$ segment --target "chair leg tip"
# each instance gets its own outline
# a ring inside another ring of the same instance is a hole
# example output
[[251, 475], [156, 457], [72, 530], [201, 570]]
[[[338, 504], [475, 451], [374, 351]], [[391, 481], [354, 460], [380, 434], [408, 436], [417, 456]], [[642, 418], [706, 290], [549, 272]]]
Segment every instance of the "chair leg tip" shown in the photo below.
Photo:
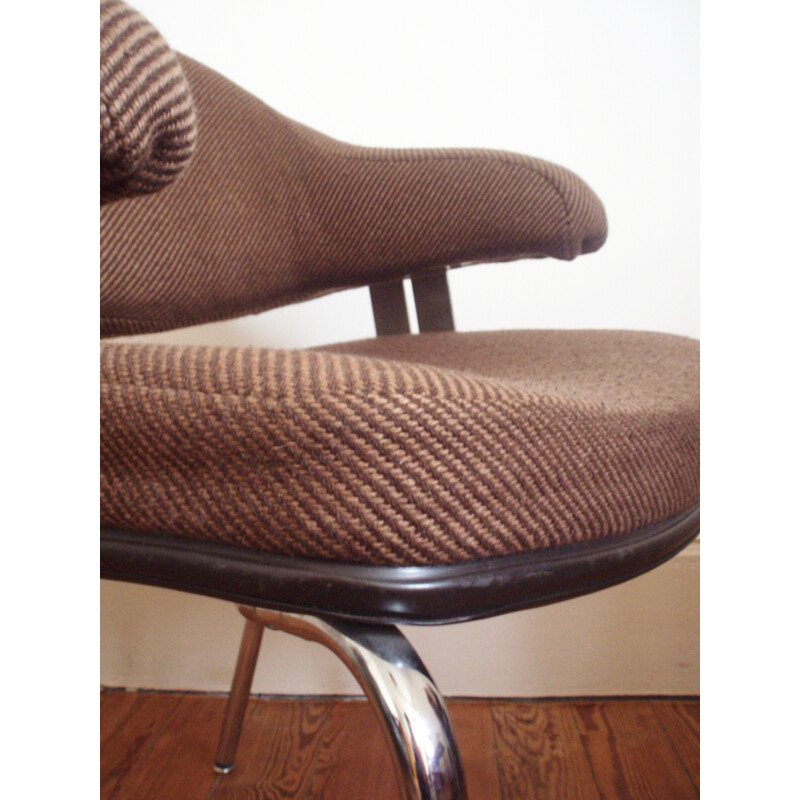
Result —
[[215, 762], [213, 766], [214, 772], [220, 774], [227, 774], [231, 772], [234, 766], [232, 763], [228, 765], [222, 765]]

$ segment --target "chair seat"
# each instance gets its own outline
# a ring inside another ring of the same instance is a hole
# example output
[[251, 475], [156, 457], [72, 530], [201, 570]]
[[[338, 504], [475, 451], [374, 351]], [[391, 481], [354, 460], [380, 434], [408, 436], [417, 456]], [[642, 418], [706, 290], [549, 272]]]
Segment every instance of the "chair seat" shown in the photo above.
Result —
[[454, 564], [610, 539], [668, 520], [699, 503], [699, 347], [697, 341], [664, 334], [605, 331], [509, 331], [388, 336], [309, 351], [141, 345], [114, 342], [102, 344], [101, 524], [115, 529], [230, 545], [272, 554], [368, 565], [411, 566]]

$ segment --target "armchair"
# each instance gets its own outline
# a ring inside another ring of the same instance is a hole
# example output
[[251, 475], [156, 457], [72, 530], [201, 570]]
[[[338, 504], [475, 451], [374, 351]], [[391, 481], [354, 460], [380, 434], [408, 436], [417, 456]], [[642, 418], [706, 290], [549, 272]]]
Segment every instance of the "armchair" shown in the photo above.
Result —
[[[446, 270], [467, 264], [536, 257], [571, 259], [602, 247], [607, 231], [603, 206], [589, 187], [567, 169], [525, 155], [483, 150], [397, 150], [348, 146], [287, 119], [207, 67], [173, 52], [145, 20], [119, 0], [101, 1], [101, 539], [101, 576], [204, 594], [236, 602], [247, 620], [215, 768], [231, 769], [264, 625], [329, 646], [353, 672], [382, 721], [406, 798], [466, 798], [466, 787], [444, 700], [397, 624], [446, 624], [541, 605], [604, 588], [656, 567], [690, 542], [699, 530], [699, 421], [698, 344], [681, 336], [623, 331], [514, 331], [455, 333]], [[306, 350], [163, 346], [114, 341], [114, 337], [186, 326], [249, 314], [341, 289], [370, 285], [377, 338]], [[411, 335], [401, 280], [411, 276], [421, 333]]]

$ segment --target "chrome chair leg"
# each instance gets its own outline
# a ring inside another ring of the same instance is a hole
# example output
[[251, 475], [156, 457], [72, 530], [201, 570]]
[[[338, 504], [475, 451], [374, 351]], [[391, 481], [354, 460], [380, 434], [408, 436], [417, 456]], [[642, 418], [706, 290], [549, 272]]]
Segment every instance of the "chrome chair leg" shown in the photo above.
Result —
[[326, 646], [342, 660], [357, 680], [379, 717], [391, 750], [404, 800], [466, 800], [467, 794], [461, 761], [443, 698], [411, 644], [395, 626], [366, 624], [321, 618], [309, 615], [243, 607], [239, 610], [251, 622], [289, 633]]
[[213, 769], [218, 773], [225, 774], [232, 770], [252, 682], [263, 633], [263, 623], [247, 619], [245, 625], [230, 693], [227, 704]]

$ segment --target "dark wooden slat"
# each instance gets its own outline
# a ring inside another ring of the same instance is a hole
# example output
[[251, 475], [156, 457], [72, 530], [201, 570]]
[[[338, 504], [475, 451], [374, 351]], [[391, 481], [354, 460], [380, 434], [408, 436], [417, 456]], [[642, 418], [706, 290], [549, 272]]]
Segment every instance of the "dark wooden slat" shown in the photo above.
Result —
[[394, 768], [385, 739], [373, 710], [366, 702], [341, 701], [334, 704], [317, 762], [315, 774], [308, 800], [343, 800], [347, 798], [374, 798], [378, 800], [401, 800]]
[[696, 787], [700, 787], [700, 702], [671, 702], [655, 701], [652, 705]]
[[250, 703], [233, 771], [221, 778], [212, 795], [213, 800], [294, 800], [307, 797], [314, 773], [319, 751], [331, 712], [331, 703], [323, 701], [286, 701], [253, 699]]
[[625, 701], [621, 702], [575, 703], [572, 707], [597, 784], [604, 800], [682, 800], [699, 797], [699, 793], [677, 755], [650, 703]]
[[134, 761], [126, 774], [122, 776], [108, 800], [142, 800], [146, 798], [169, 798], [173, 800], [207, 800], [219, 777], [212, 768], [217, 739], [221, 727], [225, 698], [204, 696], [183, 696], [177, 708], [155, 738], [151, 746]]
[[409, 333], [410, 329], [403, 284], [401, 280], [370, 286], [370, 294], [377, 336]]
[[182, 697], [175, 695], [123, 693], [114, 693], [103, 698], [101, 702], [101, 766], [100, 777], [101, 797], [105, 800], [126, 796], [120, 787], [137, 767], [139, 759], [150, 749], [179, 706]]
[[563, 703], [528, 703], [492, 702], [492, 708], [496, 737], [496, 746], [503, 796], [507, 798], [569, 798], [573, 800], [601, 800], [570, 706]]
[[419, 328], [420, 332], [453, 331], [455, 328], [446, 270], [411, 277]]

